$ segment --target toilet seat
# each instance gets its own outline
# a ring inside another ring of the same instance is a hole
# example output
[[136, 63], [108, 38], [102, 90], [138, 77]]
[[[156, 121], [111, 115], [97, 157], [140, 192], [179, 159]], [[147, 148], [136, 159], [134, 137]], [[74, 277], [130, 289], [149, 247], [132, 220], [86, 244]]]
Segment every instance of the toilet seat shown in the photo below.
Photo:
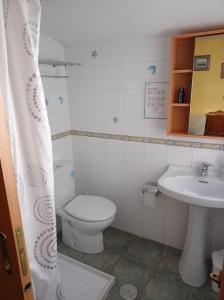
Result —
[[105, 198], [96, 196], [86, 195], [79, 195], [74, 199], [67, 204], [64, 208], [64, 211], [69, 215], [80, 220], [87, 222], [98, 222], [107, 220], [111, 218], [113, 218], [116, 213], [116, 208], [115, 204], [111, 201]]

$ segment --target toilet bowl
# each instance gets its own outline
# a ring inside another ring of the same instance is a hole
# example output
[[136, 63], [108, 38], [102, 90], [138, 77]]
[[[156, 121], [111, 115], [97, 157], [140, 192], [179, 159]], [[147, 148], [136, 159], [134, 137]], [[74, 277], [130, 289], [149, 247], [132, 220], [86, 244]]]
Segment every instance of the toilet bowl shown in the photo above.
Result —
[[96, 196], [86, 195], [79, 195], [64, 206], [57, 209], [57, 214], [61, 216], [62, 224], [62, 239], [64, 243], [70, 247], [75, 249], [81, 252], [88, 253], [98, 253], [104, 250], [103, 236], [103, 232], [113, 221], [115, 217], [116, 213], [116, 208], [115, 204], [111, 201], [105, 198]]

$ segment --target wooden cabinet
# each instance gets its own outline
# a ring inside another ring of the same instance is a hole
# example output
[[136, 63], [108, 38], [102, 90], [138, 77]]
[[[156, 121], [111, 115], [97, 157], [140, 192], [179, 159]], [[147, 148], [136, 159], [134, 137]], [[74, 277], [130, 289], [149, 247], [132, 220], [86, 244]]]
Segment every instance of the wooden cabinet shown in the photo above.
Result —
[[206, 124], [205, 135], [210, 136], [220, 136], [224, 137], [224, 112], [222, 111], [218, 111], [216, 112], [208, 113], [206, 117]]
[[[192, 83], [193, 67], [193, 63], [195, 43], [195, 38], [200, 37], [220, 34], [224, 34], [224, 29], [202, 32], [174, 36], [172, 39], [171, 60], [169, 96], [168, 126], [167, 131], [168, 135], [173, 135], [190, 136], [188, 133], [189, 118], [191, 101], [191, 91]], [[179, 88], [185, 88], [185, 103], [178, 103]]]

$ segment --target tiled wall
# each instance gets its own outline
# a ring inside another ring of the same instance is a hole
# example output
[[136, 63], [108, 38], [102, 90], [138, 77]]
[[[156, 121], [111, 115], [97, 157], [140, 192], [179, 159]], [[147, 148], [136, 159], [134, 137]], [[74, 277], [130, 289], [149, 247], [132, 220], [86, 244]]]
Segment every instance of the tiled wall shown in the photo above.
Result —
[[[150, 208], [143, 205], [143, 197], [141, 189], [145, 181], [156, 182], [169, 164], [175, 164], [187, 166], [199, 166], [203, 160], [212, 162], [216, 167], [220, 167], [224, 160], [224, 152], [220, 150], [215, 150], [167, 145], [98, 138], [82, 136], [73, 136], [73, 146], [75, 166], [76, 193], [89, 193], [108, 197], [117, 204], [118, 212], [114, 226], [125, 230], [182, 249], [186, 230], [187, 216], [187, 205], [161, 195], [157, 199], [155, 208]], [[127, 41], [121, 41], [94, 43], [79, 43], [66, 48], [66, 59], [83, 63], [82, 67], [70, 69], [69, 90], [69, 99], [71, 127], [75, 130], [147, 137], [152, 137], [168, 139], [165, 132], [166, 126], [166, 120], [145, 120], [143, 116], [144, 100], [144, 81], [168, 81], [169, 37], [155, 37], [148, 39], [139, 39]], [[224, 212], [212, 210], [210, 220], [210, 234], [209, 247], [213, 249], [224, 247]], [[149, 73], [147, 69], [149, 65], [156, 65], [157, 70], [155, 75]], [[95, 49], [98, 55], [94, 59], [91, 54]]]
[[[54, 135], [71, 129], [71, 126], [69, 113], [67, 83], [67, 79], [47, 78], [42, 78], [44, 86], [45, 96], [47, 103], [48, 115], [50, 123], [51, 130], [51, 134]], [[45, 33], [41, 33], [40, 40], [40, 52], [39, 57], [43, 59], [49, 59], [64, 60], [64, 47]], [[67, 159], [73, 159], [72, 142], [72, 136], [67, 136], [62, 139], [58, 139], [53, 141], [53, 152], [54, 160]], [[54, 68], [50, 66], [44, 66], [40, 65], [41, 74], [50, 75], [64, 75], [64, 69], [60, 67]]]

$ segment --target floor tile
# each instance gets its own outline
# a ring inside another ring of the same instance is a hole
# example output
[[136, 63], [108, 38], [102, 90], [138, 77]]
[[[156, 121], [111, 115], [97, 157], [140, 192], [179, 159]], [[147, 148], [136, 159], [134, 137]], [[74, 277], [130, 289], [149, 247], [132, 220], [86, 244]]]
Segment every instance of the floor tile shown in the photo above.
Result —
[[[121, 284], [116, 283], [111, 290], [107, 298], [105, 299], [108, 300], [124, 300], [120, 295], [120, 290]], [[141, 295], [139, 292], [138, 295], [136, 299], [134, 300], [143, 300], [141, 299]]]
[[104, 236], [104, 246], [106, 250], [110, 250], [116, 253], [123, 255], [126, 253], [131, 241], [133, 237], [132, 235], [123, 231], [113, 228], [109, 228], [105, 231]]
[[58, 238], [58, 243], [57, 248], [58, 246], [58, 252], [59, 252], [65, 255], [75, 259], [80, 260], [83, 258], [84, 254], [85, 253], [82, 253], [76, 250], [71, 248], [66, 245], [60, 240]]
[[132, 261], [134, 261], [142, 265], [147, 268], [151, 268], [156, 269], [161, 261], [162, 257], [163, 250], [163, 246], [153, 242], [143, 239], [136, 237], [134, 237], [125, 256], [127, 258]]
[[183, 283], [178, 277], [174, 275], [170, 275], [162, 273], [154, 273], [154, 274], [147, 285], [143, 293], [142, 300], [188, 300], [192, 292], [192, 288], [191, 288]]
[[107, 298], [105, 299], [108, 300], [123, 300], [120, 295], [120, 286], [117, 284], [115, 284], [111, 290]]
[[149, 280], [149, 279], [152, 275], [152, 271], [149, 270], [144, 268], [140, 265], [136, 263], [130, 261], [124, 258], [122, 258], [114, 268], [112, 273], [116, 278], [117, 283], [122, 284], [129, 283], [133, 284], [137, 287], [139, 291], [142, 291], [145, 285]]
[[104, 252], [97, 254], [84, 254], [84, 255], [81, 260], [84, 263], [98, 269], [103, 271], [107, 273], [111, 273], [115, 265], [119, 260], [121, 257], [121, 256], [110, 251], [106, 250]]
[[161, 272], [171, 273], [174, 274], [179, 275], [179, 260], [181, 255], [181, 251], [177, 249], [172, 248], [167, 246], [164, 246], [162, 257], [162, 258], [158, 266], [158, 270]]
[[104, 241], [105, 251], [98, 254], [85, 254], [70, 248], [62, 242], [61, 234], [58, 235], [58, 251], [66, 255], [93, 267], [99, 269], [116, 277], [116, 283], [110, 292], [106, 300], [121, 300], [120, 293], [120, 285], [127, 283], [132, 283], [138, 288], [139, 292], [138, 296], [136, 300], [217, 300], [218, 296], [212, 292], [211, 285], [209, 280], [200, 288], [193, 288], [183, 283], [179, 275], [178, 266], [181, 251], [152, 241], [141, 238], [114, 228], [108, 228], [104, 234]]
[[218, 298], [219, 298], [217, 294], [213, 293], [211, 293], [204, 291], [200, 290], [196, 290], [193, 294], [191, 298], [189, 299], [192, 300], [218, 300]]
[[200, 289], [208, 292], [212, 292], [213, 293], [212, 287], [211, 284], [211, 280], [209, 277], [208, 280], [206, 282]]

